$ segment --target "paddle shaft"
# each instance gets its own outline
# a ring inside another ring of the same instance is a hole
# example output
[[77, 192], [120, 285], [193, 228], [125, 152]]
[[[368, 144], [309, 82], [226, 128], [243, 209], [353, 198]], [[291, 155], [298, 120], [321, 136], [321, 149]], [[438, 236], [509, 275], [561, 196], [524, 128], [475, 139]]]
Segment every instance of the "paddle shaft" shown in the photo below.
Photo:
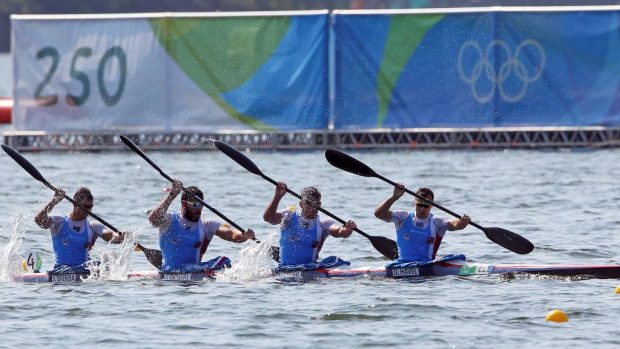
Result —
[[[91, 216], [100, 222], [108, 228], [118, 234], [124, 234], [109, 223], [94, 213], [90, 211], [75, 201], [65, 194], [63, 197], [73, 204], [77, 206]], [[49, 188], [56, 191], [56, 188], [46, 181], [42, 182]], [[160, 268], [161, 264], [159, 266], [148, 258], [147, 258], [155, 267]], [[143, 247], [138, 243], [134, 243], [134, 245]], [[152, 250], [148, 249], [144, 248], [147, 250]]]
[[[448, 209], [437, 203], [425, 198], [422, 196], [404, 187], [404, 191], [425, 202], [457, 218], [461, 218], [462, 216]], [[380, 179], [396, 187], [398, 186], [398, 184], [376, 173], [373, 174]], [[469, 224], [481, 230], [485, 231], [485, 228], [475, 223], [470, 221]]]
[[[213, 207], [212, 207], [205, 202], [197, 196], [195, 195], [194, 194], [193, 198], [215, 214], [230, 224], [237, 229], [242, 232], [243, 232], [247, 231], [241, 227], [227, 217], [219, 211]], [[182, 191], [186, 191], [186, 187], [182, 187]], [[166, 176], [166, 178], [167, 178], [172, 182], [173, 180]]]
[[[319, 206], [317, 209], [330, 217], [343, 224], [347, 223], [346, 222], [337, 216]], [[277, 182], [275, 181], [271, 178], [265, 175], [261, 172], [259, 175], [266, 180], [273, 184], [277, 186]], [[354, 231], [355, 231], [363, 236], [367, 238], [371, 238], [372, 237], [358, 228], [355, 228]], [[295, 192], [287, 188], [287, 192], [299, 199], [301, 200], [301, 196]]]
[[[2, 145], [3, 150], [27, 172], [35, 179], [42, 183], [51, 190], [56, 191], [57, 189], [45, 179], [39, 171], [25, 158], [15, 150], [4, 144]], [[84, 211], [89, 215], [99, 221], [111, 230], [120, 235], [124, 234], [106, 221], [81, 205], [65, 194], [64, 198]], [[147, 257], [148, 260], [155, 266], [159, 268], [162, 262], [156, 263], [151, 258]], [[138, 242], [133, 244], [137, 246], [141, 246]]]
[[[121, 135], [120, 137], [122, 141], [139, 155], [146, 161], [155, 169], [166, 179], [172, 183], [174, 180], [170, 177], [158, 166], [135, 144], [125, 136]], [[201, 199], [194, 194], [194, 199], [199, 202], [205, 207], [224, 220], [240, 231], [245, 232], [246, 230], [242, 228], [219, 211], [209, 205]], [[182, 187], [182, 191], [186, 191], [186, 187]]]
[[[90, 211], [80, 204], [65, 194], [64, 197], [66, 199], [70, 202], [84, 211], [89, 215], [94, 218], [101, 223], [114, 232], [122, 235], [124, 233], [122, 233], [116, 228], [106, 221], [94, 213]], [[49, 188], [55, 190], [56, 190], [51, 184], [47, 183]]]
[[[525, 254], [529, 253], [534, 249], [534, 245], [528, 240], [519, 235], [502, 228], [495, 227], [485, 228], [473, 222], [470, 222], [471, 225], [483, 231], [490, 240], [507, 249], [520, 254]], [[358, 175], [366, 177], [376, 177], [396, 187], [399, 186], [390, 180], [378, 174], [368, 166], [362, 162], [346, 154], [334, 149], [328, 149], [325, 153], [325, 157], [330, 164], [345, 171]], [[436, 203], [421, 196], [405, 188], [404, 191], [423, 201], [440, 209], [458, 218], [462, 218], [461, 216]]]

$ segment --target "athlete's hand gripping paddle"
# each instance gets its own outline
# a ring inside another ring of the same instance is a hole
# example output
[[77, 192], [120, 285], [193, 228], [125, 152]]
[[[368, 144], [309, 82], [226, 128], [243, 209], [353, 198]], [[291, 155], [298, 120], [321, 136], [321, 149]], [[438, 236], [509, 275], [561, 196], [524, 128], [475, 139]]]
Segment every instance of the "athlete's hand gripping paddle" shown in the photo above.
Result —
[[[3, 144], [1, 146], [4, 151], [27, 172], [35, 179], [39, 181], [52, 190], [56, 192], [56, 188], [45, 179], [35, 166], [31, 164], [28, 160], [16, 151], [7, 145]], [[64, 198], [84, 211], [89, 215], [100, 222], [115, 233], [123, 235], [123, 233], [106, 221], [81, 205], [65, 194]], [[158, 268], [161, 266], [161, 253], [158, 258], [155, 254], [148, 254], [145, 252], [146, 257], [149, 262]], [[136, 242], [136, 247], [141, 245]]]
[[[527, 239], [517, 234], [502, 228], [492, 227], [485, 227], [470, 221], [471, 225], [483, 231], [488, 239], [505, 248], [513, 252], [520, 254], [528, 254], [534, 249], [534, 245]], [[396, 183], [378, 174], [368, 166], [362, 162], [346, 154], [334, 149], [328, 149], [325, 153], [325, 157], [330, 164], [338, 168], [351, 173], [366, 177], [376, 177], [396, 187]], [[457, 218], [461, 218], [461, 216], [452, 211], [405, 188], [406, 192], [427, 203]]]
[[[228, 144], [219, 140], [215, 140], [214, 143], [216, 147], [240, 165], [250, 172], [259, 176], [271, 183], [277, 186], [277, 182], [272, 179], [261, 172], [253, 162], [243, 154]], [[398, 259], [398, 251], [396, 242], [388, 238], [380, 236], [372, 236], [367, 234], [358, 228], [354, 228], [355, 231], [368, 239], [376, 250], [391, 260]], [[319, 210], [344, 225], [345, 221], [326, 210], [318, 206]], [[287, 192], [301, 200], [301, 196], [287, 188]]]
[[[166, 179], [172, 183], [174, 180], [169, 176], [158, 166], [134, 143], [130, 139], [123, 135], [120, 135], [120, 138], [125, 145], [126, 145], [146, 161]], [[209, 205], [200, 198], [194, 195], [193, 199], [201, 203], [205, 207], [230, 224], [238, 230], [242, 232], [247, 231], [241, 227], [233, 221], [216, 209]], [[279, 248], [272, 245], [271, 250], [271, 256], [275, 261], [279, 261]], [[182, 190], [184, 191], [187, 189], [183, 186]], [[261, 242], [253, 238], [257, 243]]]

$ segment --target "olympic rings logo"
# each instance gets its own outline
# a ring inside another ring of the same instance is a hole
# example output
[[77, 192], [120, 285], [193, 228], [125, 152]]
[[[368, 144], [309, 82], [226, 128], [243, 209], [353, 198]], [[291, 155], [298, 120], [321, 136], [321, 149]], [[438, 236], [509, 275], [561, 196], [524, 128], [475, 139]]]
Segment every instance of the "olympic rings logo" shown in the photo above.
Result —
[[[457, 68], [460, 79], [470, 85], [472, 95], [476, 101], [483, 104], [491, 100], [497, 90], [504, 101], [512, 103], [517, 102], [525, 96], [529, 85], [540, 78], [544, 70], [546, 61], [545, 52], [541, 44], [535, 40], [527, 39], [520, 43], [513, 54], [511, 49], [505, 41], [499, 40], [494, 40], [488, 44], [484, 52], [476, 41], [470, 40], [464, 43], [460, 48], [457, 59]], [[466, 59], [473, 56], [475, 63], [470, 72], [465, 69]], [[530, 72], [524, 62], [527, 57], [534, 69]], [[494, 62], [493, 57], [497, 57], [501, 62]]]

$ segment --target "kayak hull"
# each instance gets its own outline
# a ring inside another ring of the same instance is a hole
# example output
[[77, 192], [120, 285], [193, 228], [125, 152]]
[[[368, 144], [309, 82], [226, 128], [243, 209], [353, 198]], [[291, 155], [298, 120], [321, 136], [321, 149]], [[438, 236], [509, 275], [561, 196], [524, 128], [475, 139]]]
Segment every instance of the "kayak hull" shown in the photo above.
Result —
[[[216, 273], [215, 271], [207, 271], [203, 273], [163, 273], [159, 271], [140, 271], [127, 274], [127, 279], [148, 279], [170, 281], [197, 281], [215, 277]], [[79, 283], [89, 278], [88, 274], [73, 273], [61, 274], [35, 273], [26, 273], [24, 274], [18, 275], [13, 278], [14, 282], [35, 283], [42, 283], [46, 282], [57, 283]]]
[[[538, 275], [563, 278], [606, 279], [620, 279], [620, 265], [546, 265], [542, 264], [524, 265], [498, 265], [469, 263], [459, 260], [442, 262], [416, 267], [398, 268], [388, 269], [383, 267], [375, 268], [345, 269], [322, 269], [298, 271], [274, 272], [275, 277], [281, 279], [307, 279], [360, 277], [403, 278], [418, 278], [444, 276], [484, 276]], [[128, 279], [146, 279], [170, 281], [192, 281], [216, 278], [217, 271], [208, 271], [204, 273], [164, 273], [157, 271], [140, 271], [127, 274]], [[27, 273], [15, 277], [14, 281], [29, 283], [45, 282], [64, 283], [71, 283], [80, 282], [87, 276], [78, 274], [67, 274], [73, 276], [49, 275], [45, 273]]]
[[321, 269], [309, 271], [298, 271], [277, 273], [277, 277], [310, 279], [317, 278], [350, 277], [365, 276], [369, 277], [402, 278], [417, 278], [447, 276], [494, 276], [537, 275], [562, 278], [605, 279], [620, 279], [620, 265], [500, 265], [474, 264], [454, 262], [444, 262], [428, 266], [388, 269], [384, 268], [354, 269]]

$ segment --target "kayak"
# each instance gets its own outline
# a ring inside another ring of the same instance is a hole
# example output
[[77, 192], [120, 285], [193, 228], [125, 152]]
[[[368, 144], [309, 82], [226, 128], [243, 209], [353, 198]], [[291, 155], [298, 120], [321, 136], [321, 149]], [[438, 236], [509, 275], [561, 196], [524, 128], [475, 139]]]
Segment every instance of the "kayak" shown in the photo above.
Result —
[[500, 264], [496, 265], [486, 264], [470, 263], [460, 260], [435, 263], [417, 267], [389, 268], [345, 269], [321, 269], [306, 271], [290, 271], [277, 273], [278, 277], [301, 279], [309, 279], [343, 277], [360, 277], [358, 276], [393, 278], [399, 279], [404, 278], [418, 278], [444, 276], [498, 276], [511, 277], [519, 275], [534, 275], [563, 278], [596, 279], [615, 279], [620, 278], [620, 265], [546, 265], [542, 264], [524, 265], [518, 265]]
[[[160, 271], [155, 270], [149, 271], [130, 272], [127, 276], [128, 279], [149, 279], [169, 281], [196, 281], [215, 277], [216, 273], [215, 271], [211, 270], [201, 273], [163, 273]], [[39, 273], [24, 273], [13, 278], [13, 281], [17, 282], [32, 283], [43, 283], [47, 282], [56, 283], [80, 283], [89, 278], [90, 275], [85, 273], [67, 273], [61, 274]]]
[[[527, 275], [585, 279], [620, 279], [620, 265], [557, 265], [535, 264], [528, 265], [508, 264], [490, 264], [468, 263], [463, 260], [451, 260], [410, 267], [387, 268], [383, 267], [351, 269], [342, 268], [290, 271], [274, 272], [274, 277], [281, 279], [299, 279], [306, 280], [326, 278], [371, 277], [403, 279], [401, 278], [419, 278], [445, 276], [498, 276], [511, 277], [519, 275]], [[127, 275], [128, 279], [148, 279], [170, 281], [191, 281], [217, 278], [217, 271], [210, 270], [203, 273], [163, 273], [159, 271], [146, 271], [132, 272]], [[49, 275], [45, 273], [27, 273], [15, 277], [14, 280], [19, 282], [34, 283], [41, 282], [70, 283], [81, 282], [88, 275], [76, 274], [65, 274]]]
[[204, 272], [184, 273], [164, 273], [160, 271], [146, 271], [132, 272], [127, 275], [128, 279], [148, 279], [168, 281], [197, 281], [207, 279], [214, 279], [217, 274], [217, 271], [212, 270], [208, 270]]
[[17, 282], [34, 283], [50, 282], [55, 283], [77, 283], [81, 282], [85, 279], [88, 278], [89, 274], [81, 273], [67, 273], [61, 274], [39, 273], [25, 273], [13, 277], [13, 280]]

